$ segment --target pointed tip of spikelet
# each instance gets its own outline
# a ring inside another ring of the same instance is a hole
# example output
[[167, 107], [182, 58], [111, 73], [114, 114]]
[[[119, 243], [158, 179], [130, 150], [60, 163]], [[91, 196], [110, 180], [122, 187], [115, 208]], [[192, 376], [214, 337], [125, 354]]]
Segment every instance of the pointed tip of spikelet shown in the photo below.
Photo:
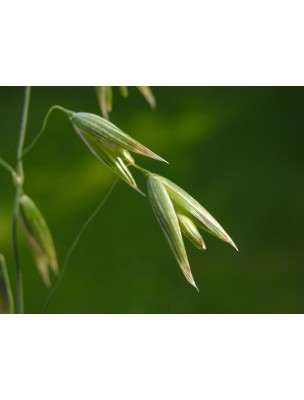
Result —
[[228, 242], [229, 244], [236, 249], [237, 252], [239, 252], [239, 250], [236, 245], [231, 238], [228, 240]]
[[188, 282], [199, 292], [199, 290], [196, 284], [194, 279], [190, 268], [189, 262], [188, 260], [184, 263], [180, 263], [180, 266], [185, 277]]
[[146, 197], [146, 194], [138, 188], [137, 184], [136, 186], [132, 186], [132, 188], [138, 192], [140, 194], [145, 197]]
[[190, 280], [187, 281], [197, 290], [198, 293], [199, 291], [199, 290], [193, 278]]
[[203, 239], [201, 238], [200, 242], [200, 246], [199, 249], [203, 251], [207, 250], [206, 249], [206, 245]]
[[155, 153], [147, 149], [146, 150], [143, 154], [153, 159], [163, 162], [167, 164], [168, 164], [170, 163], [163, 158], [159, 156]]

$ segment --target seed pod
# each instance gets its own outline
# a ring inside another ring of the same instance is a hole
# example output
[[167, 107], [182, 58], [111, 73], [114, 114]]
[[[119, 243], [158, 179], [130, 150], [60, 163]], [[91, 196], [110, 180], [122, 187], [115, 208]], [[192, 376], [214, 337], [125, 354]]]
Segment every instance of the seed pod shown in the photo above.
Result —
[[153, 175], [150, 175], [147, 181], [148, 195], [152, 208], [159, 223], [163, 231], [173, 253], [182, 271], [188, 282], [197, 288], [192, 275], [186, 252], [177, 216], [175, 210], [165, 187], [159, 179]]
[[[133, 188], [144, 196], [144, 193], [140, 191], [134, 179], [127, 166], [126, 166], [122, 157], [119, 157], [110, 150], [105, 148], [100, 142], [99, 140], [94, 137], [87, 135], [82, 135], [82, 139], [87, 146], [95, 156], [115, 173], [124, 181]], [[131, 157], [127, 151], [126, 152], [122, 151], [122, 153], [127, 158]]]
[[208, 232], [212, 234], [222, 240], [229, 243], [237, 250], [238, 250], [236, 246], [232, 240], [229, 236], [221, 226], [211, 215], [206, 209], [202, 206], [192, 197], [186, 192], [175, 184], [167, 179], [163, 177], [158, 176], [158, 179], [164, 184], [173, 203], [175, 208], [182, 214], [188, 216], [193, 221]]
[[196, 226], [192, 221], [191, 219], [184, 215], [178, 213], [177, 215], [182, 233], [199, 249], [202, 250], [202, 251], [206, 249], [206, 246], [203, 239], [198, 230]]
[[137, 86], [137, 87], [140, 92], [145, 98], [146, 100], [149, 104], [152, 109], [155, 109], [156, 107], [156, 102], [153, 94], [152, 91], [149, 86]]
[[14, 307], [13, 298], [12, 294], [8, 275], [5, 260], [2, 254], [0, 254], [0, 314], [6, 314], [13, 313]]
[[58, 275], [58, 266], [55, 248], [51, 234], [47, 225], [42, 215], [37, 207], [31, 199], [27, 195], [23, 194], [20, 198], [19, 205], [19, 215], [24, 234], [33, 255], [36, 261], [38, 269], [41, 275], [43, 280], [47, 286], [50, 286], [49, 269], [50, 268]]
[[74, 127], [76, 131], [80, 136], [87, 135], [97, 139], [106, 147], [112, 150], [117, 149], [117, 150], [122, 149], [158, 160], [166, 162], [166, 161], [157, 155], [121, 130], [110, 122], [99, 116], [88, 113], [76, 113], [67, 111]]

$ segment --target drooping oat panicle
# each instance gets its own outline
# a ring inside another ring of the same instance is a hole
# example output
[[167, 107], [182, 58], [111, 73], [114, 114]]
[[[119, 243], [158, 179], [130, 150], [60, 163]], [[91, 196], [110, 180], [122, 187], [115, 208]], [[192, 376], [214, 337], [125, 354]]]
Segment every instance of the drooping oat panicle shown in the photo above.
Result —
[[146, 100], [149, 104], [152, 109], [155, 109], [156, 107], [156, 102], [154, 96], [150, 87], [148, 86], [137, 86], [137, 87], [140, 92], [145, 98]]
[[162, 182], [151, 173], [147, 180], [148, 195], [152, 208], [159, 223], [174, 255], [182, 271], [188, 282], [197, 288], [194, 280], [191, 271], [182, 236], [178, 219], [173, 205], [166, 189]]
[[139, 190], [136, 183], [125, 162], [125, 161], [130, 162], [130, 159], [134, 161], [128, 151], [121, 150], [120, 155], [118, 151], [115, 153], [109, 149], [102, 145], [102, 144], [98, 138], [84, 134], [83, 134], [81, 138], [94, 155], [120, 177], [120, 178], [134, 189], [143, 195], [145, 194]]
[[6, 314], [13, 313], [14, 311], [14, 305], [12, 293], [9, 279], [5, 260], [2, 254], [0, 254], [0, 314]]
[[191, 219], [186, 216], [179, 213], [177, 213], [178, 218], [180, 226], [182, 232], [198, 249], [203, 250], [201, 251], [206, 250], [206, 246], [205, 243], [196, 226]]
[[51, 285], [49, 275], [49, 268], [52, 269], [58, 275], [58, 266], [55, 248], [51, 234], [43, 216], [35, 204], [27, 195], [23, 194], [20, 198], [19, 205], [19, 216], [25, 237], [26, 238], [31, 251], [35, 259], [38, 269], [43, 280], [47, 286]]
[[173, 203], [175, 208], [182, 214], [188, 216], [191, 220], [210, 233], [222, 240], [230, 244], [237, 250], [238, 250], [236, 246], [233, 241], [226, 232], [221, 226], [204, 207], [200, 204], [191, 196], [185, 191], [175, 184], [169, 180], [163, 177], [158, 176], [158, 179], [164, 184]]
[[116, 150], [122, 149], [161, 161], [166, 162], [165, 160], [125, 133], [113, 124], [100, 116], [88, 113], [78, 112], [80, 113], [68, 112], [72, 123], [76, 131], [80, 135], [87, 135], [98, 138], [102, 144], [112, 150], [118, 149]]

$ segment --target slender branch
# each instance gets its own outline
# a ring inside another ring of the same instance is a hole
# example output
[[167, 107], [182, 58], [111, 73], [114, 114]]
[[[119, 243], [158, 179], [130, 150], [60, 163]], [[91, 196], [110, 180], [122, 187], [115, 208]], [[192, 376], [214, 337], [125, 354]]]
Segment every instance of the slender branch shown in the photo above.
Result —
[[60, 275], [56, 283], [49, 294], [43, 306], [42, 313], [46, 312], [46, 310], [53, 296], [57, 290], [62, 280], [67, 269], [68, 263], [70, 257], [74, 251], [81, 237], [89, 225], [93, 220], [104, 205], [110, 196], [116, 185], [119, 179], [118, 177], [112, 185], [108, 191], [105, 196], [94, 211], [89, 217], [84, 224], [80, 230], [68, 251], [64, 259]]
[[44, 133], [49, 117], [54, 110], [56, 110], [56, 109], [65, 113], [69, 116], [71, 112], [58, 105], [53, 105], [48, 111], [44, 119], [43, 124], [41, 129], [32, 141], [26, 148], [23, 152], [22, 157], [24, 157], [34, 146], [40, 138], [43, 133]]
[[3, 167], [14, 176], [15, 172], [13, 168], [3, 159], [2, 158], [1, 156], [0, 159], [0, 165]]
[[15, 183], [16, 187], [12, 219], [12, 242], [14, 259], [16, 278], [16, 312], [19, 314], [24, 312], [23, 282], [22, 277], [22, 272], [21, 268], [18, 248], [17, 233], [17, 223], [19, 208], [19, 198], [21, 194], [23, 189], [24, 177], [23, 165], [22, 160], [22, 155], [26, 132], [27, 122], [29, 110], [31, 87], [26, 87], [25, 92], [24, 102], [21, 125], [20, 129], [18, 145], [17, 150], [17, 172], [18, 178]]
[[146, 177], [151, 175], [152, 173], [148, 170], [145, 169], [141, 167], [136, 164], [131, 164], [130, 162], [129, 166], [133, 167], [140, 171], [145, 177], [146, 175]]

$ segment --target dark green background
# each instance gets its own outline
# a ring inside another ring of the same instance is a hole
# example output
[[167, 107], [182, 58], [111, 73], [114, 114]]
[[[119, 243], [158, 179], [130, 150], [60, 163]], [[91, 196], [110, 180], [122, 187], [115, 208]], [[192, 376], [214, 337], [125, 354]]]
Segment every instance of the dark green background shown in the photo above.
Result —
[[[115, 88], [114, 106], [110, 119], [122, 129], [168, 160], [169, 166], [138, 156], [136, 161], [142, 166], [164, 175], [185, 189], [206, 207], [225, 228], [240, 248], [239, 254], [231, 247], [208, 234], [204, 234], [207, 250], [204, 254], [186, 242], [193, 275], [200, 290], [200, 294], [186, 282], [170, 251], [147, 200], [123, 183], [119, 183], [109, 200], [84, 235], [70, 260], [67, 272], [48, 309], [51, 313], [302, 313], [304, 309], [304, 265], [303, 261], [304, 217], [304, 191], [303, 122], [304, 88], [230, 87], [157, 87], [153, 89], [157, 102], [157, 110], [152, 112], [135, 88], [130, 88], [129, 99], [122, 99]], [[50, 226], [61, 262], [83, 223], [105, 194], [115, 178], [113, 173], [95, 159], [76, 135], [63, 113], [55, 112], [51, 117], [45, 134], [25, 160], [26, 190], [39, 206]], [[57, 104], [76, 111], [99, 112], [93, 87], [47, 87], [33, 88], [28, 131], [27, 142], [38, 132], [45, 114], [50, 106]], [[0, 88], [0, 155], [13, 163], [21, 115], [23, 96], [23, 88]], [[22, 265], [24, 273], [26, 312], [39, 313], [48, 292], [41, 281], [31, 256], [21, 236], [20, 238]], [[6, 257], [12, 281], [14, 277], [10, 243], [10, 224], [13, 190], [8, 173], [0, 169], [0, 250]], [[134, 173], [140, 186], [144, 189], [144, 182], [138, 174]]]

